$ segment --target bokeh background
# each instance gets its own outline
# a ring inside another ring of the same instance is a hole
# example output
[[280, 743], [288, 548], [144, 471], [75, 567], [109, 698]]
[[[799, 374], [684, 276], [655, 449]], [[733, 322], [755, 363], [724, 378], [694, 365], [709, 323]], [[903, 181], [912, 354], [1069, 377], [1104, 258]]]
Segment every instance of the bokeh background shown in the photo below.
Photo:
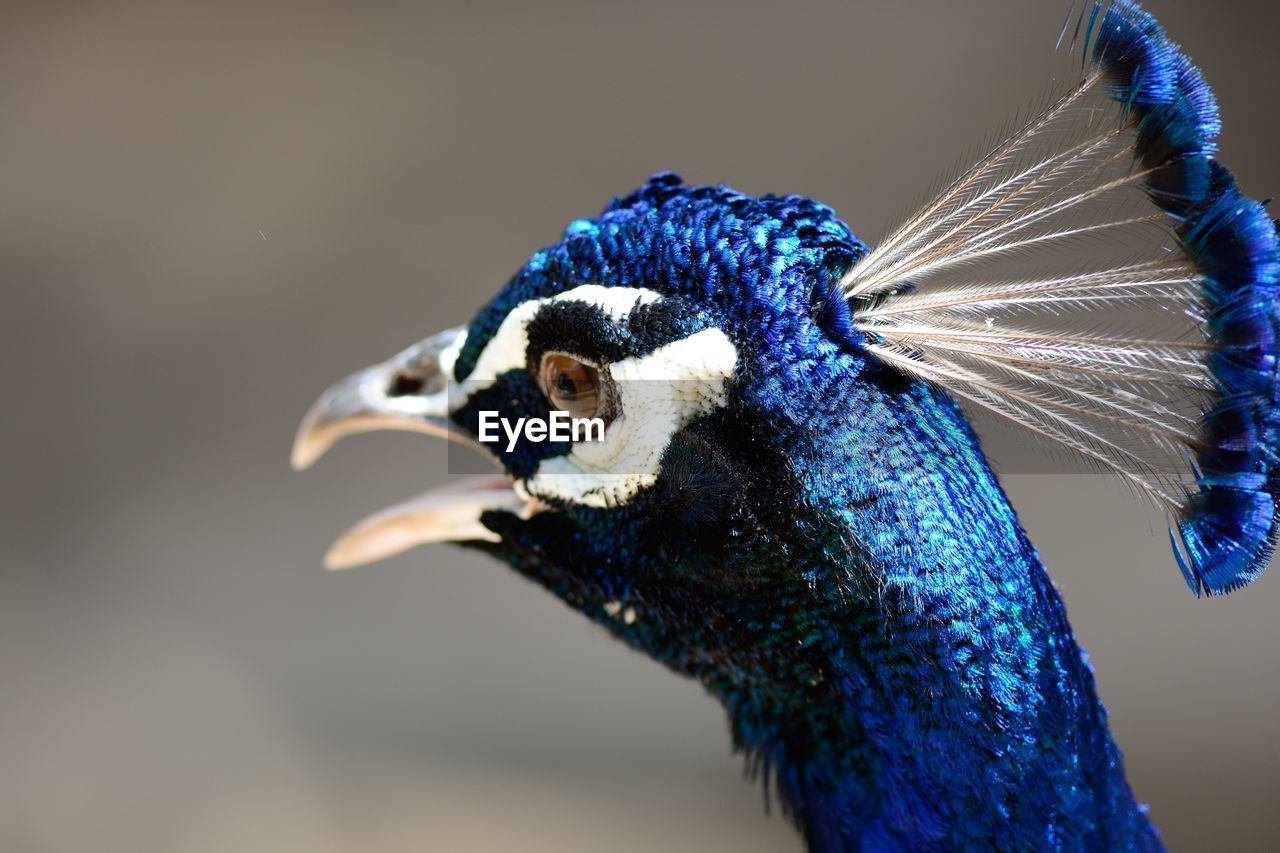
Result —
[[[799, 843], [730, 756], [722, 711], [699, 690], [616, 644], [542, 592], [483, 558], [436, 545], [366, 569], [329, 575], [319, 561], [332, 537], [361, 515], [446, 479], [444, 446], [407, 434], [352, 439], [304, 476], [286, 468], [293, 426], [329, 381], [468, 316], [538, 247], [655, 171], [676, 167], [692, 182], [726, 181], [747, 192], [804, 192], [830, 202], [862, 236], [874, 240], [1015, 111], [1042, 92], [1066, 2], [673, 2], [624, 3], [24, 2], [0, 12], [0, 352], [5, 373], [0, 610], [0, 848], [10, 853], [441, 850], [799, 850]], [[1093, 662], [1135, 785], [1174, 849], [1263, 849], [1273, 842], [1280, 769], [1280, 575], [1223, 600], [1193, 601], [1174, 567], [1161, 528], [1117, 486], [1098, 477], [1013, 473], [1005, 481], [1065, 597]], [[1280, 5], [1235, 1], [1149, 0], [1218, 89], [1227, 126], [1221, 153], [1255, 195], [1280, 194], [1275, 47]]]

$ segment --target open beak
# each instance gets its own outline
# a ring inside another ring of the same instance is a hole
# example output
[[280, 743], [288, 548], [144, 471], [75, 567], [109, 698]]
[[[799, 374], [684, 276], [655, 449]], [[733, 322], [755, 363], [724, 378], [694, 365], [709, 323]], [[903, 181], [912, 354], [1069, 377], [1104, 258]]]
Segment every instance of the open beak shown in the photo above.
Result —
[[[352, 434], [378, 430], [406, 430], [475, 443], [449, 427], [449, 376], [466, 335], [464, 328], [450, 329], [416, 344], [390, 360], [355, 373], [327, 389], [306, 413], [296, 435], [291, 456], [292, 467], [299, 471], [309, 467], [340, 439]], [[329, 569], [341, 569], [369, 563], [426, 543], [484, 540], [498, 541], [498, 537], [479, 522], [485, 510], [503, 509], [528, 517], [535, 509], [533, 501], [516, 493], [511, 479], [502, 474], [470, 477], [410, 499], [368, 517], [342, 535], [324, 557]]]

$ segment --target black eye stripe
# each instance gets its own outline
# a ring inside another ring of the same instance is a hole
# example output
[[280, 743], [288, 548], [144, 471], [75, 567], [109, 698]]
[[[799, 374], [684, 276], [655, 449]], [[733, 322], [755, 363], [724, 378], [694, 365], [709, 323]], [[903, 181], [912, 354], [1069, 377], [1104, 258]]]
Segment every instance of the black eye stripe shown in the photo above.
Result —
[[561, 301], [543, 305], [530, 321], [527, 327], [528, 345], [526, 359], [530, 372], [536, 375], [543, 354], [552, 351], [561, 351], [597, 365], [620, 360], [629, 356], [626, 329], [617, 324], [598, 306], [582, 301]]
[[634, 306], [623, 319], [614, 320], [598, 306], [588, 302], [573, 300], [556, 301], [543, 305], [530, 321], [527, 328], [528, 344], [526, 359], [529, 371], [535, 375], [544, 353], [551, 351], [564, 352], [596, 365], [603, 365], [634, 357], [643, 357], [664, 346], [687, 337], [711, 325], [704, 316], [679, 299], [668, 298]]

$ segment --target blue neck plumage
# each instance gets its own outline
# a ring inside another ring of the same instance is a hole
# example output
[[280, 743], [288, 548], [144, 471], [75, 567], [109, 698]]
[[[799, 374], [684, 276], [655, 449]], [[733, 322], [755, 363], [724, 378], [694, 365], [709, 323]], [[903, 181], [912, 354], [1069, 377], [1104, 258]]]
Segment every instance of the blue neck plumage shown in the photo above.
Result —
[[731, 692], [726, 698], [739, 744], [761, 756], [813, 849], [1000, 847], [1159, 848], [1158, 838], [1132, 796], [1087, 664], [1067, 622], [1064, 607], [979, 449], [977, 439], [953, 402], [919, 382], [889, 388], [858, 382], [849, 398], [793, 432], [781, 422], [776, 438], [806, 485], [803, 503], [819, 518], [789, 559], [808, 570], [809, 583], [823, 604], [807, 628], [824, 661], [810, 682], [823, 681], [821, 698], [789, 700]]

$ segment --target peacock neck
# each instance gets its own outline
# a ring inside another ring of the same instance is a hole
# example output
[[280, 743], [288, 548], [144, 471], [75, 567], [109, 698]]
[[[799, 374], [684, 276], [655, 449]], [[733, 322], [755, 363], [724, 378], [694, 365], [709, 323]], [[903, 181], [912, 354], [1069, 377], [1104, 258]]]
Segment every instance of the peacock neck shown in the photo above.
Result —
[[1001, 849], [1159, 849], [1159, 838], [1130, 792], [1088, 665], [1066, 619], [1065, 609], [961, 414], [952, 402], [926, 386], [913, 385], [854, 402], [859, 421], [842, 430], [837, 407], [828, 428], [781, 436], [808, 486], [802, 503], [817, 510], [793, 561], [806, 566], [821, 605], [808, 610], [796, 632], [814, 639], [806, 685], [778, 689], [787, 676], [772, 675], [768, 696], [730, 706], [739, 742], [760, 754], [772, 770], [786, 805], [814, 850], [994, 847]]

